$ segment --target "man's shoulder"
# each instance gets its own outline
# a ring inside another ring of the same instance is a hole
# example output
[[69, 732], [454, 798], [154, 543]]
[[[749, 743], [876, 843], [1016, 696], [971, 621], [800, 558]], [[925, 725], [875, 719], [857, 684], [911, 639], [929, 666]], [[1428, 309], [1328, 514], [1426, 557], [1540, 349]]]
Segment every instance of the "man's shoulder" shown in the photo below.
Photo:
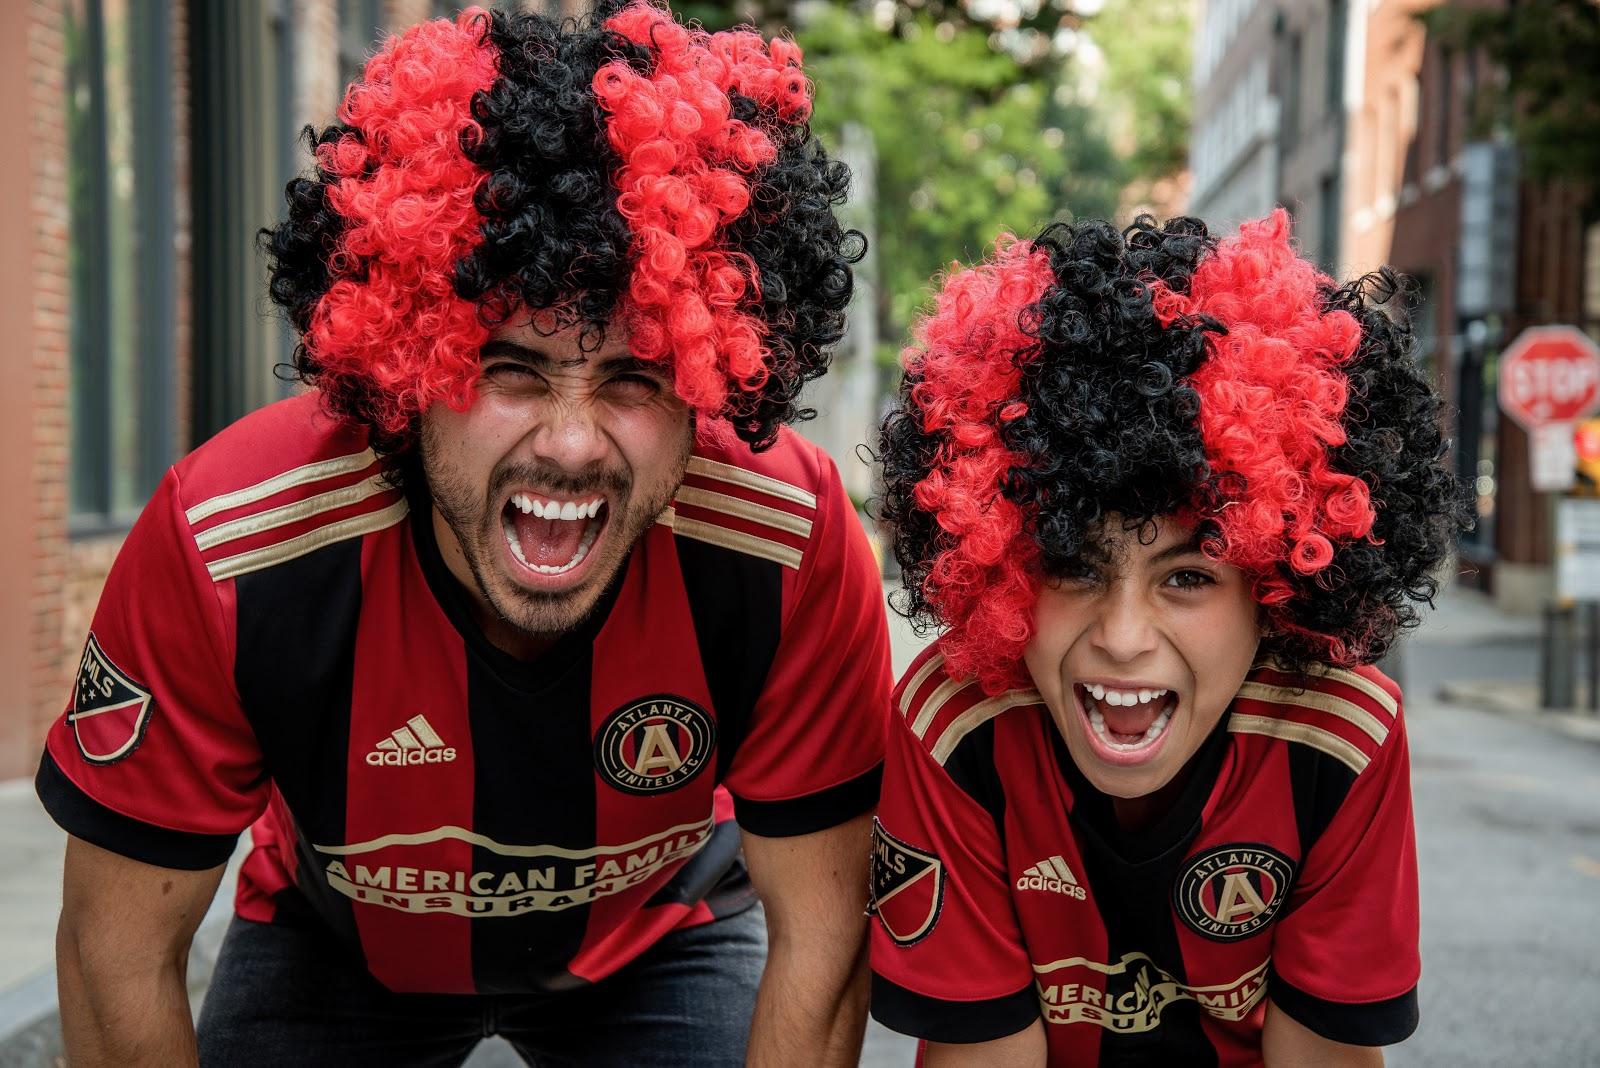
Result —
[[1395, 734], [1401, 718], [1401, 695], [1398, 686], [1374, 667], [1338, 668], [1318, 665], [1303, 672], [1289, 673], [1270, 663], [1253, 668], [1237, 696], [1226, 725], [1232, 733], [1271, 737], [1293, 746], [1306, 747], [1361, 774]]
[[253, 412], [218, 433], [176, 465], [178, 501], [184, 523], [214, 581], [221, 581], [303, 555], [316, 548], [396, 524], [407, 513], [404, 496], [384, 480], [379, 460], [367, 444], [365, 432], [334, 419], [322, 406], [320, 394], [312, 392], [286, 399]]
[[677, 535], [774, 562], [798, 571], [818, 525], [819, 513], [838, 492], [838, 473], [823, 450], [785, 427], [772, 447], [757, 453], [727, 432], [701, 436], [688, 460], [684, 479], [664, 519]]
[[1040, 706], [1041, 696], [1031, 688], [1008, 689], [995, 694], [986, 693], [976, 679], [948, 675], [944, 658], [935, 644], [923, 650], [908, 668], [893, 693], [893, 708], [920, 747], [939, 765], [948, 767], [952, 760], [969, 748], [967, 743], [982, 726], [1009, 710]]

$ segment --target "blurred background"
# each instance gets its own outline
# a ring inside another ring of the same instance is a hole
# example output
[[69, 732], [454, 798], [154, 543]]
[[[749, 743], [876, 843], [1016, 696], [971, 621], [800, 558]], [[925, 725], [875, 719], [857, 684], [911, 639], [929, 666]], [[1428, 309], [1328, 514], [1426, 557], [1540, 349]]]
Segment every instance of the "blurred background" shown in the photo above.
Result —
[[[1600, 427], [1574, 425], [1600, 401], [1589, 395], [1548, 430], [1502, 412], [1499, 368], [1530, 327], [1567, 326], [1565, 365], [1599, 380], [1600, 354], [1575, 337], [1600, 338], [1600, 9], [1595, 0], [777, 0], [676, 5], [713, 30], [744, 21], [795, 35], [817, 87], [816, 129], [856, 173], [849, 220], [871, 238], [846, 341], [810, 400], [821, 416], [803, 431], [833, 452], [859, 505], [873, 493], [867, 443], [897, 383], [897, 352], [935, 274], [978, 255], [1001, 229], [1028, 235], [1053, 218], [1194, 214], [1221, 228], [1286, 205], [1304, 251], [1341, 279], [1390, 263], [1416, 279], [1415, 295], [1392, 309], [1414, 321], [1419, 359], [1447, 400], [1452, 464], [1472, 491], [1478, 516], [1436, 610], [1386, 666], [1408, 688], [1424, 895], [1424, 1029], [1390, 1056], [1398, 1064], [1600, 1064], [1600, 746], [1598, 640], [1600, 523], [1583, 523], [1600, 467]], [[104, 575], [133, 519], [167, 465], [233, 419], [294, 389], [274, 374], [294, 341], [267, 301], [254, 231], [280, 217], [284, 181], [307, 165], [298, 130], [332, 120], [341, 91], [385, 33], [459, 7], [435, 0], [0, 0], [0, 137], [16, 165], [0, 171], [0, 312], [10, 383], [0, 390], [0, 878], [0, 1065], [49, 1063], [54, 1054], [51, 936], [59, 895], [61, 837], [32, 800], [31, 779], [45, 727], [61, 710]], [[903, 1044], [875, 1031], [868, 1063], [909, 1063]], [[575, 0], [506, 0], [497, 6], [581, 14]], [[924, 639], [897, 628], [897, 666]], [[202, 944], [195, 969], [197, 992], [208, 973]]]

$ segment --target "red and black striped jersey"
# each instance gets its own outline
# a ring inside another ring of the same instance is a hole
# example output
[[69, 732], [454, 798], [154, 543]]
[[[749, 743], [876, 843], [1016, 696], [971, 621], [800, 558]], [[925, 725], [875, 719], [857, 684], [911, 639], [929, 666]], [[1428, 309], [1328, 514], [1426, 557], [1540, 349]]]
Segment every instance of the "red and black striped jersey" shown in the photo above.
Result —
[[1253, 670], [1217, 729], [1193, 758], [1190, 775], [1169, 812], [1134, 832], [1119, 831], [1110, 802], [1082, 777], [1037, 692], [1017, 690], [986, 698], [975, 683], [945, 677], [942, 658], [930, 650], [917, 660], [896, 691], [873, 861], [873, 1015], [896, 1030], [936, 1042], [967, 1043], [998, 1039], [1044, 1020], [1051, 1065], [1259, 1065], [1266, 998], [1310, 1029], [1339, 1042], [1376, 1046], [1402, 1040], [1416, 1027], [1419, 972], [1417, 883], [1406, 742], [1398, 689], [1374, 668], [1291, 677], [1264, 665]]
[[427, 506], [388, 486], [362, 434], [332, 421], [313, 394], [280, 402], [237, 423], [172, 468], [129, 536], [104, 587], [69, 708], [51, 729], [37, 782], [41, 799], [69, 833], [152, 865], [202, 870], [222, 863], [247, 825], [255, 843], [243, 869], [235, 907], [249, 919], [322, 923], [352, 948], [379, 980], [393, 990], [493, 993], [560, 989], [609, 975], [671, 930], [749, 905], [754, 899], [738, 859], [739, 827], [762, 836], [801, 835], [869, 811], [877, 797], [891, 680], [880, 582], [865, 535], [830, 460], [790, 432], [759, 456], [741, 447], [697, 447], [673, 506], [643, 535], [594, 620], [528, 663], [491, 646], [469, 615], [468, 594], [448, 572], [434, 540]]

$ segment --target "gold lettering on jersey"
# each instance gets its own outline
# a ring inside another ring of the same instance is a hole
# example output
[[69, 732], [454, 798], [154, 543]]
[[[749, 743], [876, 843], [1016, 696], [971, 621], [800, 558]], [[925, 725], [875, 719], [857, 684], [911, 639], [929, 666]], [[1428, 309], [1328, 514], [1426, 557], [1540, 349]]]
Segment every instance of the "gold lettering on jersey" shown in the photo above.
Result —
[[[330, 858], [323, 871], [330, 888], [356, 901], [407, 912], [437, 912], [474, 917], [510, 916], [530, 911], [558, 911], [619, 893], [667, 874], [670, 866], [699, 852], [710, 839], [715, 823], [710, 817], [701, 823], [673, 828], [654, 836], [620, 846], [601, 846], [587, 851], [551, 846], [506, 845], [448, 827], [437, 832], [400, 836], [357, 847], [315, 847]], [[493, 870], [468, 870], [352, 860], [351, 851], [396, 853], [463, 837], [504, 863]]]
[[1088, 1023], [1121, 1033], [1147, 1032], [1159, 1026], [1164, 1007], [1178, 1001], [1196, 1001], [1211, 1017], [1236, 1022], [1249, 1016], [1265, 997], [1267, 960], [1229, 983], [1201, 986], [1182, 983], [1143, 953], [1127, 953], [1115, 964], [1106, 964], [1077, 957], [1035, 966], [1037, 994], [1045, 1023], [1056, 1025]]

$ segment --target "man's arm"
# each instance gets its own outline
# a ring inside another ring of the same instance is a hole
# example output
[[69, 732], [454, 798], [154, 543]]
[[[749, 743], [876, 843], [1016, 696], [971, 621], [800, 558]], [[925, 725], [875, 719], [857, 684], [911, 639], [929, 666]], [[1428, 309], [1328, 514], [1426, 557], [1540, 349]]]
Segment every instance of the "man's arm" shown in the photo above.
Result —
[[1043, 1021], [1035, 1020], [1028, 1028], [1009, 1036], [988, 1042], [955, 1045], [928, 1042], [922, 1062], [923, 1068], [1044, 1068], [1047, 1056], [1047, 1044]]
[[1382, 1049], [1378, 1047], [1349, 1045], [1324, 1038], [1303, 1025], [1281, 1010], [1269, 997], [1262, 1038], [1263, 1061], [1268, 1068], [1382, 1068], [1384, 1061]]
[[58, 990], [67, 1061], [76, 1068], [155, 1066], [169, 1068], [198, 1063], [186, 986], [187, 957], [192, 937], [218, 885], [224, 866], [204, 871], [169, 870], [126, 858], [75, 837], [69, 837], [65, 858], [64, 901], [56, 939]]
[[764, 906], [770, 948], [751, 1027], [747, 1064], [760, 1068], [783, 1065], [849, 1066], [858, 1063], [862, 1047], [868, 998], [866, 906], [871, 812], [829, 829], [794, 837], [770, 838], [744, 832], [742, 836], [748, 871]]

